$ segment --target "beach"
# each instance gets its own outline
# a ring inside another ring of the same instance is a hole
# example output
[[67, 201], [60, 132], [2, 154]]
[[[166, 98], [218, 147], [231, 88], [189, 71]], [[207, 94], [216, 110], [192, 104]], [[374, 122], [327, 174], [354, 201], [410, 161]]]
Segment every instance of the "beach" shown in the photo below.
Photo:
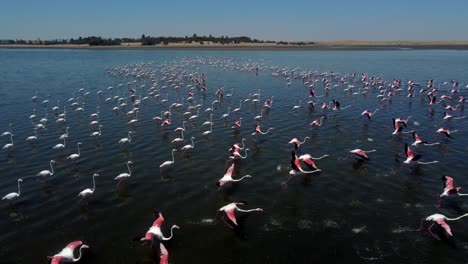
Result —
[[99, 50], [108, 49], [123, 49], [162, 50], [166, 49], [175, 50], [222, 50], [263, 51], [297, 51], [330, 50], [390, 50], [413, 49], [434, 49], [457, 50], [468, 50], [468, 41], [322, 41], [311, 44], [302, 44], [307, 42], [289, 42], [289, 44], [269, 43], [251, 43], [225, 44], [206, 42], [202, 44], [197, 42], [187, 43], [173, 43], [153, 45], [141, 45], [141, 43], [122, 43], [121, 45], [103, 46], [97, 46], [70, 44], [45, 45], [31, 44], [0, 44], [0, 48], [20, 48], [57, 49], [95, 49]]

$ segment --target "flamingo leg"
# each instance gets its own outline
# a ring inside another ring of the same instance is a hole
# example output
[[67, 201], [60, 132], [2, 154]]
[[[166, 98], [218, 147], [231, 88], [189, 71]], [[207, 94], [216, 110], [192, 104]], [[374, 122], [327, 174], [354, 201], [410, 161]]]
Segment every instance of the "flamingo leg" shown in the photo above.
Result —
[[431, 228], [432, 230], [432, 228], [435, 224], [434, 222], [428, 229], [428, 230], [432, 236], [438, 240], [440, 240], [440, 238], [432, 233]]
[[420, 225], [420, 227], [415, 231], [419, 231], [418, 232], [422, 230], [423, 224], [425, 219], [423, 218], [421, 218]]
[[289, 181], [290, 180], [296, 175], [292, 175], [285, 181], [281, 183], [283, 184], [287, 184]]

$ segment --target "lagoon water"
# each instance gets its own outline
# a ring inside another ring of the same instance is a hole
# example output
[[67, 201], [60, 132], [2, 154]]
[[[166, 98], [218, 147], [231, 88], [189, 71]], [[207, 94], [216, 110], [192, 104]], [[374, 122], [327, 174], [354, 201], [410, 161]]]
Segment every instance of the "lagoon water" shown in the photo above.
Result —
[[[12, 205], [5, 201], [0, 202], [0, 263], [47, 263], [46, 256], [56, 254], [69, 242], [79, 239], [91, 246], [80, 263], [152, 263], [155, 259], [150, 248], [133, 241], [134, 237], [144, 235], [154, 220], [153, 210], [158, 209], [165, 216], [164, 235], [174, 223], [182, 227], [166, 245], [172, 263], [463, 263], [468, 259], [468, 219], [450, 222], [455, 244], [436, 240], [427, 231], [415, 232], [422, 218], [438, 212], [452, 218], [468, 212], [468, 200], [461, 197], [443, 200], [442, 208], [437, 207], [437, 195], [443, 191], [441, 176], [450, 175], [463, 190], [468, 189], [466, 174], [468, 154], [468, 119], [442, 121], [445, 104], [457, 105], [455, 100], [430, 106], [426, 95], [416, 92], [414, 97], [406, 97], [407, 81], [413, 80], [423, 85], [430, 79], [435, 79], [440, 95], [449, 93], [452, 86], [441, 83], [453, 80], [460, 81], [459, 95], [467, 96], [468, 51], [450, 50], [336, 51], [284, 51], [279, 52], [241, 51], [70, 50], [55, 50], [1, 49], [0, 54], [0, 132], [7, 131], [11, 122], [15, 149], [0, 151], [0, 196], [17, 190], [17, 179], [22, 177], [21, 196]], [[308, 107], [308, 89], [300, 78], [288, 80], [271, 74], [282, 69], [320, 73], [365, 74], [382, 78], [388, 83], [396, 79], [404, 80], [403, 90], [386, 103], [379, 102], [378, 88], [371, 88], [367, 96], [342, 91], [347, 85], [338, 86], [325, 93], [321, 75], [315, 88], [319, 103], [314, 110]], [[196, 148], [185, 153], [176, 151], [174, 165], [161, 171], [158, 165], [171, 158], [172, 140], [180, 135], [172, 131], [182, 123], [187, 106], [188, 78], [176, 89], [167, 82], [172, 74], [205, 74], [208, 88], [205, 95], [195, 90], [195, 105], [204, 97], [203, 110], [214, 100], [216, 88], [225, 87], [225, 94], [233, 92], [232, 97], [225, 97], [215, 106], [212, 135], [207, 137], [200, 135], [208, 128], [200, 126], [209, 117], [201, 110], [197, 121], [187, 122], [184, 145], [194, 135]], [[127, 123], [131, 118], [122, 110], [114, 113], [115, 101], [104, 101], [109, 95], [108, 87], [113, 85], [112, 96], [129, 97], [127, 82], [137, 88], [136, 95], [148, 96], [151, 83], [149, 78], [111, 74], [111, 69], [143, 63], [140, 67], [154, 72], [160, 99], [150, 97], [142, 102], [138, 122], [131, 127]], [[415, 129], [424, 140], [442, 142], [438, 147], [417, 146], [413, 152], [423, 154], [422, 161], [440, 160], [436, 165], [404, 165], [404, 143], [413, 143], [410, 133], [394, 136], [391, 118], [411, 116], [407, 131]], [[324, 171], [319, 174], [297, 176], [285, 185], [281, 183], [288, 178], [292, 146], [288, 142], [293, 136], [302, 140], [306, 135], [312, 138], [299, 148], [298, 154], [331, 155], [315, 163]], [[245, 137], [249, 157], [236, 162], [235, 179], [248, 173], [254, 177], [219, 190], [215, 184], [227, 170], [228, 148]], [[264, 208], [264, 213], [243, 214], [238, 231], [232, 231], [219, 219], [211, 223], [217, 209], [233, 201], [248, 201], [242, 208]], [[263, 102], [274, 95], [273, 108], [262, 117], [262, 129], [275, 128], [270, 134], [256, 137], [251, 135], [255, 127], [254, 116], [259, 115]], [[66, 150], [53, 150], [66, 126], [55, 123], [56, 115], [66, 106], [66, 124], [70, 129]], [[163, 127], [152, 118], [169, 109], [172, 102], [183, 102], [183, 108], [173, 111], [171, 126]], [[230, 114], [226, 122], [219, 117], [260, 89], [260, 104], [245, 103], [238, 114]], [[91, 138], [90, 114], [96, 113], [96, 106], [100, 107], [99, 123], [103, 125], [100, 139]], [[376, 149], [368, 162], [360, 163], [347, 154], [354, 148]], [[92, 174], [98, 172], [95, 194], [81, 204], [77, 195], [81, 190], [92, 187]], [[38, 131], [38, 141], [32, 144], [24, 140], [34, 134], [33, 127], [45, 115], [48, 120], [45, 130]], [[115, 176], [126, 171], [127, 160], [133, 160], [131, 177], [116, 188]], [[51, 159], [56, 160], [55, 174], [40, 182], [34, 175], [48, 168]], [[338, 111], [322, 110], [318, 105], [337, 99], [345, 109]], [[450, 140], [434, 132], [441, 126], [457, 131]], [[80, 157], [75, 163], [65, 159], [69, 154], [76, 153], [76, 142], [82, 142]], [[131, 143], [122, 148], [116, 143], [133, 130]], [[311, 127], [310, 123], [323, 114], [327, 116], [322, 127]], [[73, 96], [85, 110], [77, 113], [68, 101]], [[363, 110], [381, 109], [369, 120], [360, 115]], [[243, 117], [240, 129], [230, 128], [236, 117]], [[259, 67], [259, 73], [241, 70], [253, 65]], [[38, 119], [32, 123], [29, 117], [35, 108]], [[466, 113], [459, 108], [451, 114], [463, 117]], [[2, 146], [10, 141], [8, 137], [1, 137]], [[59, 112], [51, 111], [54, 106], [60, 106]], [[37, 94], [37, 104], [30, 99]], [[168, 103], [159, 102], [167, 96]], [[292, 110], [300, 102], [301, 108]], [[163, 79], [164, 70], [169, 74]]]

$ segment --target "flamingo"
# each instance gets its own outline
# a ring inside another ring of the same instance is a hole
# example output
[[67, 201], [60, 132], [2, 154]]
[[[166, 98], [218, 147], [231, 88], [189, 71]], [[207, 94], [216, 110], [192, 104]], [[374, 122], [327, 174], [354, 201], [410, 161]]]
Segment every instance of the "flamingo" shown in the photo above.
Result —
[[182, 142], [184, 139], [184, 130], [181, 130], [181, 138], [176, 138], [171, 141], [171, 143], [175, 143], [174, 144]]
[[373, 112], [371, 112], [366, 109], [367, 110], [364, 110], [361, 114], [363, 117], [364, 115], [368, 117], [369, 120], [373, 114], [374, 115], [379, 109], [377, 109]]
[[460, 193], [461, 187], [454, 187], [454, 181], [452, 177], [448, 176], [442, 176], [442, 180], [444, 184], [444, 189], [443, 193], [439, 195], [438, 203], [438, 207], [441, 207], [441, 199], [442, 197], [455, 196], [468, 196], [468, 194]]
[[454, 137], [450, 134], [453, 133], [457, 132], [457, 130], [451, 131], [447, 129], [443, 128], [440, 128], [435, 132], [439, 134], [444, 134], [445, 136], [449, 138], [454, 139]]
[[115, 177], [114, 180], [118, 180], [120, 182], [118, 183], [119, 185], [121, 181], [130, 177], [131, 175], [131, 173], [130, 164], [134, 164], [133, 163], [132, 161], [128, 161], [127, 163], [128, 173], [122, 173]]
[[264, 135], [269, 133], [269, 131], [275, 129], [271, 127], [265, 132], [263, 132], [262, 133], [261, 128], [259, 124], [257, 124], [255, 129], [253, 133], [252, 134], [252, 135], [256, 135], [260, 134]]
[[93, 194], [95, 190], [95, 177], [97, 177], [100, 175], [96, 173], [94, 173], [93, 178], [93, 187], [92, 189], [88, 188], [82, 191], [78, 194], [78, 197], [82, 198], [80, 200], [80, 201], [85, 198]]
[[299, 100], [299, 104], [298, 105], [294, 105], [292, 109], [295, 110], [299, 109], [301, 106], [302, 100]]
[[11, 134], [10, 133], [10, 137], [11, 143], [8, 143], [4, 145], [2, 149], [7, 149], [5, 150], [12, 149], [14, 147], [13, 136], [15, 135]]
[[186, 121], [183, 121], [182, 123], [183, 127], [176, 127], [178, 128], [174, 129], [174, 132], [178, 132], [179, 131], [184, 132], [185, 131], [185, 127]]
[[165, 111], [161, 111], [161, 116], [159, 116], [153, 117], [153, 120], [161, 121], [163, 118], [163, 112]]
[[423, 226], [423, 222], [424, 220], [429, 221], [434, 221], [434, 222], [428, 229], [428, 230], [434, 238], [438, 239], [439, 241], [439, 237], [433, 234], [431, 230], [434, 225], [437, 224], [444, 228], [447, 233], [452, 237], [453, 237], [450, 227], [446, 222], [447, 221], [455, 221], [467, 216], [468, 216], [468, 213], [467, 213], [455, 218], [449, 218], [444, 215], [436, 213], [429, 216], [424, 219], [424, 218], [421, 219], [421, 223], [420, 228], [416, 231], [421, 231]]
[[6, 131], [1, 134], [1, 136], [8, 136], [12, 135], [12, 125], [10, 122], [9, 127], [9, 131]]
[[264, 111], [264, 109], [262, 109], [260, 115], [254, 117], [254, 120], [259, 121], [262, 119]]
[[310, 139], [310, 137], [306, 136], [302, 142], [300, 141], [296, 138], [295, 137], [291, 139], [288, 143], [289, 144], [294, 144], [295, 146], [296, 151], [300, 146], [302, 144], [304, 144], [307, 139]]
[[190, 116], [189, 120], [192, 121], [198, 118], [199, 114], [199, 112], [200, 108], [197, 109], [197, 114], [195, 115]]
[[186, 151], [190, 149], [193, 149], [194, 148], [194, 144], [193, 139], [194, 141], [195, 137], [191, 137], [191, 141], [192, 145], [188, 144], [182, 147], [181, 150]]
[[44, 170], [40, 172], [35, 176], [40, 177], [52, 176], [54, 173], [54, 169], [52, 165], [53, 164], [55, 164], [55, 162], [56, 161], [52, 160], [51, 159], [50, 164], [51, 171], [47, 170]]
[[204, 136], [211, 135], [212, 133], [212, 128], [213, 124], [211, 122], [210, 126], [210, 130], [205, 131], [201, 134]]
[[133, 125], [138, 122], [138, 113], [140, 112], [136, 111], [135, 114], [135, 118], [130, 120], [128, 123], [128, 125]]
[[247, 151], [251, 150], [248, 147], [245, 151], [246, 155], [244, 156], [241, 155], [239, 151], [240, 150], [239, 148], [235, 148], [233, 152], [233, 155], [228, 158], [233, 159], [243, 159], [247, 158]]
[[34, 141], [38, 139], [37, 134], [37, 128], [34, 128], [35, 136], [30, 136], [24, 140], [28, 141]]
[[164, 126], [172, 124], [171, 123], [170, 117], [166, 118], [161, 124], [161, 127]]
[[242, 100], [240, 100], [239, 108], [236, 108], [231, 112], [235, 113], [239, 112], [241, 110]]
[[78, 153], [76, 154], [77, 153], [69, 155], [67, 158], [67, 159], [74, 160], [78, 159], [80, 156], [80, 145], [82, 145], [82, 143], [80, 142], [77, 143]]
[[377, 150], [371, 150], [365, 151], [361, 149], [355, 149], [348, 152], [358, 155], [357, 156], [357, 157], [363, 160], [367, 160], [369, 159], [367, 155], [367, 153], [375, 152]]
[[225, 119], [229, 116], [230, 112], [230, 108], [232, 107], [228, 107], [228, 109], [227, 113], [222, 115], [221, 118], [221, 119]]
[[[219, 208], [214, 219], [216, 219], [219, 212], [225, 212], [229, 219], [234, 225], [238, 226], [238, 225], [235, 214], [236, 211], [245, 212], [251, 212], [255, 211], [259, 212], [263, 212], [263, 209], [259, 208], [258, 208], [247, 210], [242, 209], [237, 206], [240, 205], [244, 205], [247, 203], [245, 202], [234, 202]], [[234, 227], [227, 222], [225, 218], [225, 214], [221, 218], [227, 226], [233, 229]]]
[[413, 131], [412, 133], [414, 141], [412, 144], [412, 146], [416, 146], [420, 144], [424, 144], [426, 146], [431, 146], [441, 144], [438, 142], [432, 143], [430, 144], [426, 141], [422, 141], [417, 133]]
[[122, 138], [117, 142], [122, 145], [128, 143], [132, 142], [131, 136], [130, 135], [134, 132], [130, 131], [128, 133], [128, 138]]
[[232, 128], [237, 128], [241, 127], [241, 124], [242, 118], [242, 117], [238, 119], [240, 120], [236, 120], [233, 125]]
[[69, 127], [66, 127], [66, 133], [61, 135], [59, 138], [61, 140], [67, 138], [68, 138], [69, 134]]
[[309, 154], [304, 154], [300, 156], [299, 155], [299, 160], [304, 161], [310, 168], [315, 170], [319, 170], [319, 169], [316, 165], [314, 161], [315, 160], [319, 160], [321, 159], [330, 156], [327, 154], [320, 156], [322, 157], [317, 158], [313, 157]]
[[205, 121], [202, 125], [202, 126], [211, 125], [213, 124], [212, 119], [213, 114], [210, 114], [210, 120], [209, 121]]
[[[85, 248], [89, 248], [89, 246], [82, 243], [82, 241], [75, 241], [70, 243], [57, 254], [51, 257], [50, 256], [47, 258], [51, 259], [51, 264], [58, 264], [68, 262], [76, 262], [80, 260], [82, 256], [82, 249]], [[74, 251], [78, 246], [79, 248], [79, 254], [78, 258], [74, 258]]]
[[172, 149], [172, 161], [166, 161], [160, 165], [160, 168], [166, 167], [173, 164], [175, 160], [174, 159], [174, 152], [178, 150], [176, 149]]
[[3, 197], [2, 200], [6, 200], [10, 201], [14, 199], [19, 197], [21, 193], [20, 190], [20, 183], [24, 181], [22, 179], [18, 179], [18, 193], [14, 192], [8, 194]]
[[64, 143], [62, 145], [61, 143], [57, 144], [52, 148], [55, 149], [62, 149], [66, 147], [66, 137], [63, 138]]
[[249, 94], [249, 98], [244, 99], [244, 102], [249, 102], [251, 99], [251, 94]]
[[323, 119], [326, 119], [326, 116], [323, 115], [319, 118], [321, 119], [317, 119], [313, 121], [310, 125], [313, 126], [318, 126], [318, 127], [322, 126]]
[[242, 147], [240, 147], [240, 143], [236, 143], [232, 145], [232, 147], [228, 150], [231, 152], [235, 150], [236, 148], [242, 150], [243, 150], [245, 146], [245, 142], [246, 140], [244, 137], [241, 142], [242, 143]]
[[235, 163], [231, 163], [233, 164], [229, 167], [224, 175], [216, 184], [218, 187], [222, 187], [225, 184], [229, 182], [238, 182], [244, 179], [245, 178], [252, 178], [252, 176], [250, 175], [246, 175], [236, 180], [232, 178], [232, 174], [234, 169]]
[[220, 103], [218, 102], [220, 101], [216, 100], [212, 102], [211, 107], [212, 108], [208, 108], [203, 111], [205, 112], [209, 113], [207, 112], [212, 112], [214, 108], [214, 104], [216, 103]]
[[158, 239], [160, 241], [167, 241], [173, 238], [173, 229], [180, 229], [180, 227], [174, 224], [171, 228], [171, 235], [168, 237], [164, 237], [163, 233], [162, 235], [161, 227], [165, 220], [160, 212], [156, 211], [155, 214], [157, 218], [153, 223], [151, 227], [149, 228], [144, 237], [141, 238], [140, 241], [152, 241], [153, 237]]
[[101, 128], [104, 126], [100, 125], [99, 124], [98, 130], [100, 131], [96, 131], [89, 135], [92, 137], [97, 137], [101, 136], [102, 132], [101, 133]]
[[439, 161], [424, 162], [418, 161], [421, 157], [421, 155], [420, 154], [414, 155], [411, 149], [408, 145], [409, 144], [405, 143], [405, 150], [406, 160], [402, 163], [408, 164], [412, 162], [413, 161], [417, 162], [419, 164], [429, 164], [438, 163]]
[[291, 179], [295, 176], [301, 173], [308, 174], [309, 174], [317, 172], [321, 172], [321, 170], [320, 169], [316, 169], [312, 171], [304, 171], [301, 167], [300, 160], [297, 156], [294, 150], [292, 151], [291, 168], [291, 169], [289, 173], [290, 175], [290, 176], [287, 180], [282, 183], [285, 184]]

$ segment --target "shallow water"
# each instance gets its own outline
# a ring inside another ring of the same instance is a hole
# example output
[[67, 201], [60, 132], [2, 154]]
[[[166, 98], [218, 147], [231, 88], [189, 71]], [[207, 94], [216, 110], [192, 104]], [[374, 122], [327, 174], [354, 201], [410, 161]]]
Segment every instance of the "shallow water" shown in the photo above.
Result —
[[[457, 131], [452, 141], [434, 133], [441, 126], [443, 111], [442, 103], [429, 107], [426, 96], [418, 93], [412, 98], [406, 97], [406, 87], [387, 104], [379, 103], [377, 87], [366, 96], [343, 92], [343, 87], [334, 87], [326, 95], [320, 77], [316, 88], [319, 103], [335, 99], [348, 109], [337, 111], [308, 108], [308, 89], [300, 79], [292, 79], [289, 87], [285, 78], [272, 76], [273, 70], [285, 68], [310, 71], [377, 76], [389, 82], [402, 78], [404, 85], [410, 79], [422, 84], [433, 78], [437, 84], [458, 79], [462, 88], [459, 94], [466, 96], [468, 51], [367, 51], [255, 52], [83, 50], [0, 50], [0, 122], [0, 132], [7, 131], [12, 122], [15, 150], [0, 152], [0, 195], [17, 190], [17, 178], [24, 178], [20, 198], [11, 205], [4, 201], [0, 205], [0, 263], [46, 263], [46, 256], [58, 253], [69, 241], [82, 240], [91, 247], [81, 263], [152, 263], [153, 256], [149, 248], [132, 241], [135, 236], [143, 236], [154, 220], [153, 210], [160, 209], [166, 220], [162, 231], [167, 235], [172, 224], [181, 226], [167, 246], [171, 263], [307, 263], [328, 260], [332, 262], [368, 263], [459, 263], [467, 259], [468, 227], [463, 220], [449, 223], [455, 236], [455, 247], [435, 239], [427, 232], [415, 232], [421, 218], [437, 212], [453, 218], [468, 211], [466, 199], [444, 200], [443, 208], [437, 208], [436, 194], [442, 193], [441, 175], [454, 176], [456, 186], [468, 187], [468, 180], [463, 177], [466, 166], [468, 140], [464, 137], [468, 120], [451, 120], [443, 123], [444, 127]], [[185, 153], [176, 151], [174, 165], [161, 171], [158, 165], [171, 158], [172, 140], [180, 135], [171, 131], [181, 125], [188, 103], [180, 100], [187, 97], [187, 81], [178, 89], [171, 88], [160, 69], [167, 69], [171, 73], [206, 73], [208, 88], [205, 97], [198, 90], [194, 96], [197, 105], [204, 97], [203, 110], [214, 100], [216, 89], [224, 85], [226, 94], [234, 91], [231, 98], [224, 97], [214, 111], [212, 136], [200, 135], [208, 128], [200, 126], [209, 116], [201, 110], [197, 121], [187, 123], [184, 145], [194, 136], [195, 148]], [[107, 70], [137, 63], [148, 63], [145, 67], [154, 71], [162, 99], [168, 97], [167, 104], [151, 97], [143, 102], [136, 126], [126, 124], [131, 118], [122, 111], [113, 112], [116, 101], [104, 101], [110, 95], [106, 87], [113, 86], [112, 96], [128, 97], [127, 83], [136, 80], [137, 95], [147, 96], [151, 83], [149, 79], [109, 74]], [[405, 142], [412, 143], [411, 134], [393, 136], [391, 118], [412, 116], [406, 131], [414, 129], [429, 142], [440, 141], [442, 145], [432, 147], [418, 146], [413, 152], [423, 154], [422, 161], [440, 160], [439, 164], [403, 166]], [[319, 174], [297, 176], [286, 185], [281, 183], [288, 178], [292, 146], [286, 143], [293, 137], [303, 139], [306, 135], [311, 138], [299, 148], [298, 154], [331, 155], [315, 162], [323, 171]], [[214, 185], [226, 172], [229, 146], [247, 138], [248, 157], [236, 163], [234, 178], [250, 173], [252, 178], [220, 190]], [[243, 200], [249, 203], [241, 208], [264, 208], [264, 213], [251, 213], [242, 218], [240, 230], [233, 232], [219, 220], [211, 221], [217, 209], [231, 202]], [[66, 150], [53, 150], [65, 128], [55, 122], [56, 114], [51, 108], [56, 105], [67, 108], [66, 125], [71, 128]], [[251, 135], [255, 126], [254, 116], [260, 115], [262, 102], [274, 95], [273, 107], [263, 116], [262, 129], [275, 128], [270, 134], [256, 137]], [[165, 128], [152, 119], [178, 100], [185, 106], [173, 112], [171, 125]], [[219, 117], [259, 89], [261, 94], [260, 104], [243, 104], [239, 114], [230, 114], [226, 122]], [[46, 129], [38, 132], [38, 141], [32, 145], [24, 140], [35, 133], [30, 117], [34, 108], [39, 119], [47, 115]], [[355, 148], [376, 149], [369, 161], [360, 164], [346, 153]], [[103, 125], [100, 139], [91, 138], [90, 114], [96, 112], [96, 106], [100, 107], [99, 123]], [[100, 174], [96, 179], [96, 192], [85, 202], [79, 202], [77, 195], [81, 190], [92, 187], [92, 175], [96, 172]], [[51, 159], [56, 160], [55, 174], [39, 183], [34, 176], [40, 171], [48, 169]], [[127, 160], [133, 160], [131, 177], [116, 187], [115, 176], [126, 171]], [[85, 110], [80, 113], [75, 112], [68, 99], [79, 96]], [[77, 153], [76, 142], [82, 142], [80, 157], [75, 163], [65, 159], [69, 154]], [[129, 129], [133, 131], [131, 144], [119, 148], [118, 140], [127, 136]], [[359, 116], [364, 109], [380, 109], [371, 120]], [[259, 74], [238, 69], [248, 63], [258, 65]], [[310, 123], [323, 114], [327, 116], [322, 127], [311, 127]], [[231, 129], [235, 117], [243, 117], [240, 129]], [[465, 116], [464, 111], [453, 111], [453, 116]], [[31, 102], [37, 90], [38, 104]], [[1, 137], [2, 145], [9, 142], [8, 137]], [[41, 102], [47, 99], [51, 102], [45, 108]], [[301, 108], [292, 110], [301, 100]]]

